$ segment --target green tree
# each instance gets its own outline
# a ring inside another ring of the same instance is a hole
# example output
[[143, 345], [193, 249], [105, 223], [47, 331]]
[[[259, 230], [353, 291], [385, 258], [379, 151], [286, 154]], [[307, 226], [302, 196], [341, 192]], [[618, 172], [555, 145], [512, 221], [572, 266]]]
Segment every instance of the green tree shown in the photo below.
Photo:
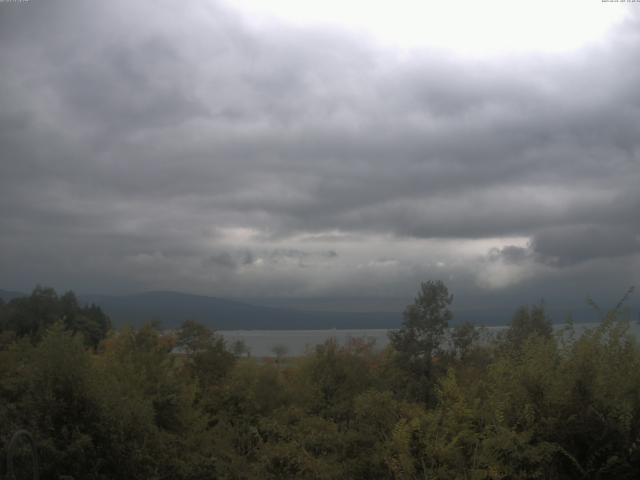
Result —
[[454, 327], [451, 333], [451, 342], [455, 352], [460, 359], [464, 359], [467, 355], [472, 347], [478, 340], [480, 337], [480, 332], [476, 326], [468, 321]]
[[286, 345], [282, 344], [277, 344], [272, 347], [271, 351], [275, 355], [276, 359], [276, 364], [280, 364], [288, 354], [288, 348]]
[[530, 307], [522, 306], [516, 311], [504, 336], [507, 347], [519, 350], [531, 336], [538, 336], [547, 339], [551, 338], [553, 332], [553, 328], [550, 320], [544, 308], [544, 304], [542, 303]]
[[0, 345], [2, 342], [1, 338], [9, 338], [13, 336], [18, 338], [27, 337], [34, 342], [40, 341], [43, 335], [55, 322], [60, 321], [66, 330], [81, 334], [85, 344], [95, 349], [106, 336], [111, 327], [110, 319], [97, 305], [92, 305], [84, 307], [80, 306], [74, 293], [70, 291], [59, 297], [54, 289], [37, 286], [32, 292], [30, 296], [15, 298], [5, 305], [0, 305]]
[[459, 383], [454, 373], [450, 371], [448, 375], [442, 378], [437, 390], [438, 403], [432, 410], [414, 410], [409, 418], [400, 420], [393, 429], [390, 450], [391, 458], [389, 462], [394, 472], [394, 478], [411, 480], [421, 478], [455, 480], [459, 479], [494, 478], [482, 475], [476, 453], [481, 437], [477, 429], [471, 400], [475, 400]]
[[192, 320], [188, 320], [183, 323], [178, 331], [176, 346], [186, 354], [186, 366], [197, 379], [203, 391], [216, 384], [229, 373], [236, 360], [234, 354], [226, 349], [224, 338], [198, 322]]
[[244, 356], [249, 357], [251, 356], [251, 350], [243, 339], [238, 339], [233, 343], [232, 348], [233, 353], [236, 357], [240, 357]]
[[147, 324], [139, 329], [126, 328], [111, 336], [105, 343], [104, 350], [96, 359], [96, 397], [101, 405], [103, 420], [94, 430], [94, 435], [99, 441], [103, 465], [104, 478], [130, 478], [134, 479], [153, 478], [208, 478], [202, 473], [198, 475], [192, 472], [212, 471], [211, 453], [207, 451], [211, 441], [206, 432], [207, 418], [196, 403], [196, 380], [189, 375], [185, 375], [181, 357], [173, 353], [175, 339], [156, 330], [152, 324]]
[[373, 358], [372, 345], [352, 342], [340, 347], [335, 338], [331, 338], [316, 347], [312, 355], [307, 355], [292, 371], [292, 380], [293, 394], [298, 400], [309, 412], [338, 421], [345, 421], [353, 416], [353, 406], [354, 398], [360, 393], [365, 391], [372, 386], [372, 370]]
[[16, 337], [28, 337], [34, 341], [39, 340], [47, 329], [54, 324], [57, 320], [61, 320], [61, 305], [54, 289], [42, 287], [37, 285], [29, 297], [19, 297], [12, 300], [8, 303], [6, 307], [8, 311], [4, 327], [15, 332]]
[[67, 329], [75, 333], [80, 333], [84, 339], [85, 343], [95, 349], [106, 336], [111, 327], [111, 323], [109, 317], [97, 306], [93, 304], [81, 308], [75, 295], [72, 291], [68, 291], [59, 298], [61, 318]]
[[410, 373], [414, 380], [413, 392], [419, 399], [429, 401], [431, 397], [434, 378], [434, 357], [442, 352], [442, 345], [446, 329], [453, 316], [449, 308], [453, 299], [446, 286], [441, 280], [423, 282], [414, 303], [406, 307], [402, 327], [398, 330], [390, 333], [390, 341], [397, 354], [397, 360], [400, 367]]

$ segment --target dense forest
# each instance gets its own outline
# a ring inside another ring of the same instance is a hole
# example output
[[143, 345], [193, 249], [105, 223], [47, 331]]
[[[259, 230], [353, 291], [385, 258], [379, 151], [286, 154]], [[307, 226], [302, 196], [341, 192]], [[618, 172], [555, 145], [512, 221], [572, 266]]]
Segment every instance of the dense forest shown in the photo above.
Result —
[[[515, 312], [509, 329], [490, 339], [470, 323], [450, 328], [452, 296], [441, 281], [423, 282], [414, 303], [405, 309], [403, 326], [390, 334], [390, 346], [382, 351], [367, 342], [355, 340], [345, 346], [329, 341], [298, 358], [257, 359], [197, 322], [187, 321], [169, 334], [152, 323], [139, 328], [112, 329], [106, 315], [96, 306], [81, 306], [72, 292], [60, 296], [48, 288], [36, 288], [30, 296], [0, 303], [0, 446], [3, 462], [11, 433], [22, 428], [31, 432], [39, 449], [41, 478], [118, 479], [612, 479], [637, 478], [640, 473], [640, 347], [630, 332], [622, 303], [602, 315], [599, 326], [578, 335], [570, 320], [563, 329], [554, 331], [543, 305], [525, 306]], [[5, 476], [5, 464], [0, 467], [0, 478]]]

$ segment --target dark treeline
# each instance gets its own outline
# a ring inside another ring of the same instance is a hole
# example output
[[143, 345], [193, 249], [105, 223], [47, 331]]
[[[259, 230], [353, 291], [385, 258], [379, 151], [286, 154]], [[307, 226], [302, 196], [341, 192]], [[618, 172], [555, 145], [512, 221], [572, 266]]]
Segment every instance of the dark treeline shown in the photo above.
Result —
[[56, 479], [66, 475], [79, 479], [611, 479], [637, 478], [640, 471], [640, 350], [619, 307], [603, 315], [599, 326], [577, 336], [571, 323], [555, 334], [542, 305], [519, 308], [506, 332], [487, 342], [471, 323], [448, 329], [452, 297], [442, 282], [423, 283], [414, 304], [407, 307], [402, 328], [392, 333], [390, 346], [382, 352], [357, 339], [343, 347], [330, 340], [302, 357], [268, 361], [247, 357], [240, 348], [229, 348], [220, 336], [196, 322], [185, 322], [179, 330], [167, 335], [152, 325], [114, 330], [98, 306], [80, 307], [72, 292], [59, 296], [51, 289], [36, 288], [31, 296], [0, 304], [0, 449], [5, 449], [12, 431], [25, 428], [33, 433], [39, 448], [42, 479]]

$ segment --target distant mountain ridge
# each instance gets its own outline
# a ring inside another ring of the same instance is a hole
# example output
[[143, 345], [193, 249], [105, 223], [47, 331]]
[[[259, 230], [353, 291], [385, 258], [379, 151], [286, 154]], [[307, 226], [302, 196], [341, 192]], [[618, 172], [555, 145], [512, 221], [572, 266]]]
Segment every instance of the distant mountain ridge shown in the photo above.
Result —
[[[79, 302], [84, 305], [93, 303], [101, 307], [116, 326], [130, 325], [139, 326], [150, 321], [157, 321], [165, 328], [175, 328], [185, 320], [195, 320], [217, 330], [247, 330], [332, 329], [397, 328], [401, 322], [401, 314], [391, 312], [329, 312], [308, 310], [304, 311], [292, 308], [263, 306], [213, 297], [168, 291], [152, 291], [135, 294], [123, 295], [77, 294]], [[0, 298], [6, 301], [29, 294], [23, 292], [0, 290]]]
[[3, 301], [7, 302], [15, 298], [21, 297], [26, 295], [25, 293], [21, 292], [5, 290], [0, 289], [0, 297]]
[[[150, 321], [158, 321], [165, 328], [175, 328], [185, 320], [195, 320], [217, 330], [287, 330], [344, 329], [382, 329], [397, 328], [401, 325], [403, 308], [393, 311], [336, 311], [325, 308], [315, 309], [310, 305], [306, 308], [293, 298], [290, 303], [279, 301], [277, 305], [259, 305], [257, 299], [250, 303], [207, 296], [169, 291], [152, 291], [137, 294], [121, 295], [79, 294], [78, 299], [82, 305], [93, 303], [101, 307], [116, 326], [130, 325], [138, 326]], [[454, 317], [453, 324], [469, 321], [479, 325], [507, 325], [516, 309], [512, 306], [473, 309], [453, 308]], [[569, 312], [573, 312], [573, 317], [577, 322], [597, 320], [593, 310], [585, 306], [574, 308], [549, 308], [548, 312], [555, 323], [563, 323]], [[0, 297], [6, 302], [13, 298], [28, 295], [22, 292], [0, 290]], [[632, 319], [640, 318], [636, 305], [632, 310]]]
[[166, 291], [153, 291], [137, 294], [120, 296], [98, 295], [79, 295], [80, 303], [94, 303], [100, 306], [111, 318], [115, 325], [140, 325], [148, 321], [158, 321], [166, 328], [176, 327], [185, 320], [195, 320], [219, 330], [262, 329], [279, 329], [378, 328], [397, 328], [401, 322], [400, 313], [380, 312], [337, 312], [303, 311], [291, 309], [267, 307], [213, 297]]

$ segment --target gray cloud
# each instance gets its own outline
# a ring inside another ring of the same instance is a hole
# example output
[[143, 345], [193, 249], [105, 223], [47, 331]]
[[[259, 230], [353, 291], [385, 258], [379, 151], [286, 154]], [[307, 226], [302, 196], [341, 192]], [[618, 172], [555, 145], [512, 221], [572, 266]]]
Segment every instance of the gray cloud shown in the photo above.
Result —
[[232, 257], [229, 253], [225, 252], [209, 256], [205, 261], [206, 264], [209, 264], [215, 267], [230, 268], [234, 269], [238, 265], [236, 261]]
[[599, 258], [607, 258], [632, 255], [640, 253], [640, 232], [625, 228], [615, 228], [592, 225], [578, 225], [542, 231], [535, 236], [532, 245], [532, 249], [539, 257], [542, 262], [553, 265], [562, 266]]
[[[624, 258], [637, 263], [640, 226], [640, 116], [638, 15], [631, 16], [600, 43], [567, 54], [501, 57], [473, 62], [422, 50], [402, 56], [341, 31], [303, 29], [277, 25], [256, 28], [230, 9], [214, 2], [179, 7], [169, 2], [109, 2], [97, 5], [71, 1], [51, 3], [0, 4], [0, 145], [3, 151], [0, 180], [0, 280], [6, 288], [24, 288], [37, 281], [94, 289], [187, 288], [202, 292], [252, 291], [257, 294], [304, 292], [358, 293], [411, 288], [422, 277], [440, 275], [472, 292], [485, 260], [455, 266], [457, 242], [505, 238], [488, 256], [513, 267], [531, 262], [572, 275], [584, 275], [583, 264], [593, 260], [591, 277], [600, 276], [603, 258]], [[558, 275], [543, 269], [530, 278], [516, 280], [533, 287]], [[421, 254], [417, 246], [436, 238], [450, 245]], [[413, 242], [410, 256], [391, 262], [401, 241]], [[509, 243], [511, 236], [530, 240], [529, 248]], [[251, 230], [250, 238], [232, 236], [237, 228]], [[626, 284], [638, 278], [629, 272], [615, 281]]]
[[626, 257], [640, 254], [640, 233], [630, 228], [593, 225], [569, 225], [544, 229], [536, 233], [527, 247], [510, 245], [500, 248], [492, 248], [488, 253], [488, 260], [493, 261], [501, 261], [507, 264], [525, 264], [528, 260], [555, 267], [565, 267], [584, 262], [599, 259], [611, 259], [617, 257]]
[[501, 248], [492, 248], [488, 254], [489, 261], [503, 261], [508, 264], [522, 264], [531, 257], [530, 249], [513, 245], [508, 245]]

